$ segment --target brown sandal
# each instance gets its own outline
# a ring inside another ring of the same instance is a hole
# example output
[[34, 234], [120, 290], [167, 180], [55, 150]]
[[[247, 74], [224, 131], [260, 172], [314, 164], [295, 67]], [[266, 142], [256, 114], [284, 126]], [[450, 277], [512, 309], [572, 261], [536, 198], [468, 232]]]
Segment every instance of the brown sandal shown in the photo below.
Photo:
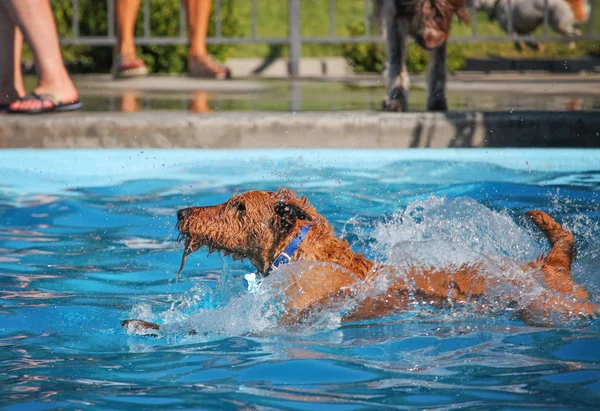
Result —
[[231, 74], [229, 68], [218, 63], [211, 54], [206, 54], [204, 55], [192, 55], [188, 56], [188, 76], [197, 78], [218, 79], [227, 79], [231, 78]]

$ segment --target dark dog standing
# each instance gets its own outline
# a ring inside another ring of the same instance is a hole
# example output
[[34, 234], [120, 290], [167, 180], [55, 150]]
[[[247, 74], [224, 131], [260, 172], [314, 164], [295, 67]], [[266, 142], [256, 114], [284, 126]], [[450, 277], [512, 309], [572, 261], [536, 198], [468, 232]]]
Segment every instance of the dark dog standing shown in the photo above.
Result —
[[428, 75], [428, 88], [427, 111], [446, 111], [448, 107], [445, 94], [446, 80], [446, 65], [447, 43], [453, 17], [457, 15], [464, 23], [469, 21], [464, 0], [375, 0], [374, 14], [383, 27], [385, 34], [387, 46], [388, 74], [388, 93], [383, 102], [383, 109], [387, 111], [408, 111], [408, 99], [410, 84], [406, 63], [409, 35], [413, 37], [419, 45], [430, 52]]

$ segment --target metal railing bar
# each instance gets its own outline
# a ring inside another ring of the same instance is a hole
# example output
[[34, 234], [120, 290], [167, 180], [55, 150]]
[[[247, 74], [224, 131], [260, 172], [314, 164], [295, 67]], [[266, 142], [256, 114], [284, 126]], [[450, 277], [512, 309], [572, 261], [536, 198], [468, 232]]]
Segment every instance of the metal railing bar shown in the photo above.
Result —
[[257, 7], [256, 0], [252, 0], [251, 7], [251, 36], [254, 40], [257, 36]]
[[115, 16], [114, 1], [116, 0], [108, 0], [107, 3], [107, 27], [108, 37], [110, 38], [114, 38], [115, 36]]
[[334, 35], [335, 37], [335, 0], [329, 0], [329, 35], [333, 37]]
[[371, 4], [371, 0], [365, 0], [364, 3], [365, 23], [365, 35], [370, 36], [371, 34], [371, 20], [370, 9], [369, 5]]
[[508, 33], [509, 37], [513, 37], [513, 15], [512, 0], [507, 0], [508, 16]]
[[471, 25], [472, 37], [477, 37], [477, 19], [478, 15], [477, 14], [477, 10], [474, 3], [472, 3], [470, 7], [471, 21]]
[[288, 20], [289, 54], [290, 58], [289, 63], [289, 69], [288, 71], [291, 76], [295, 76], [299, 74], [299, 63], [301, 52], [301, 45], [302, 41], [300, 29], [300, 0], [288, 0]]
[[370, 37], [371, 33], [371, 11], [368, 5], [372, 3], [368, 0], [365, 0], [365, 35]]
[[[452, 36], [449, 41], [459, 43], [485, 41], [495, 42], [512, 41], [516, 39], [526, 41], [545, 41], [568, 42], [572, 41], [572, 38], [559, 35], [550, 35], [546, 36], [538, 35], [525, 35], [515, 36], [508, 38], [505, 36], [483, 36], [475, 38], [469, 35], [470, 36]], [[370, 36], [358, 36], [356, 37], [336, 37], [332, 38], [328, 37], [306, 37], [301, 39], [302, 43], [308, 43], [312, 44], [317, 43], [358, 43], [362, 42], [371, 43], [378, 43], [383, 42], [382, 38]], [[595, 40], [600, 39], [600, 33], [585, 37], [586, 40]]]
[[182, 0], [180, 0], [179, 7], [180, 7], [179, 14], [179, 35], [180, 37], [184, 37], [186, 36], [187, 28], [187, 13]]
[[[208, 37], [206, 41], [209, 44], [289, 44], [289, 40], [287, 37], [281, 38], [265, 38], [255, 39], [247, 38], [225, 37], [218, 38], [214, 37]], [[60, 39], [60, 43], [66, 45], [114, 45], [116, 42], [116, 38], [109, 38], [105, 36], [86, 36], [84, 37], [75, 38], [69, 37]], [[174, 37], [135, 37], [135, 43], [141, 45], [169, 45], [188, 44], [188, 37]]]
[[215, 15], [214, 13], [215, 19], [216, 37], [220, 38], [222, 37], [221, 16], [221, 0], [216, 0], [215, 9]]
[[[558, 35], [550, 35], [548, 36], [517, 36], [509, 39], [505, 36], [485, 36], [474, 38], [471, 36], [455, 36], [450, 38], [450, 42], [463, 43], [469, 43], [482, 41], [497, 42], [519, 40], [569, 42], [573, 39]], [[208, 37], [207, 44], [290, 44], [289, 38], [259, 38], [255, 39], [249, 38], [220, 37], [222, 38]], [[301, 39], [302, 43], [312, 44], [319, 43], [330, 43], [334, 44], [353, 43], [383, 43], [382, 39], [378, 37], [369, 37], [362, 36], [358, 37], [337, 37], [333, 38], [325, 37], [310, 37]], [[107, 46], [116, 44], [116, 38], [111, 38], [104, 36], [84, 36], [79, 38], [68, 37], [60, 39], [60, 43], [64, 45], [100, 45]], [[135, 39], [135, 43], [141, 45], [169, 45], [188, 44], [188, 37], [151, 37], [149, 38], [139, 37]], [[600, 41], [600, 33], [577, 38], [583, 40], [596, 41]]]
[[145, 37], [149, 37], [151, 36], [150, 25], [150, 5], [149, 0], [144, 0], [143, 7], [143, 15], [144, 35]]
[[544, 30], [543, 28], [544, 35], [548, 35], [549, 31], [549, 9], [548, 0], [544, 0], [544, 11], [543, 24]]
[[80, 35], [79, 18], [79, 0], [72, 0], [72, 23], [73, 37], [77, 39]]

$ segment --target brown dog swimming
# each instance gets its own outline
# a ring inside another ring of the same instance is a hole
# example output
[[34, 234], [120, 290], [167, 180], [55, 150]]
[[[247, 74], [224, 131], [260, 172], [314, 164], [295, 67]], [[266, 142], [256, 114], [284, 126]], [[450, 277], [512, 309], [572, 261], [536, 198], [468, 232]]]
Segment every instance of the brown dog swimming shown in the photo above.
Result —
[[[307, 199], [290, 190], [281, 189], [276, 192], [252, 191], [234, 195], [231, 199], [219, 205], [179, 209], [177, 227], [185, 243], [181, 269], [187, 256], [202, 247], [231, 256], [234, 260], [247, 259], [258, 269], [258, 276], [278, 275], [273, 271], [286, 262], [303, 260], [326, 263], [315, 265], [313, 270], [291, 278], [284, 288], [286, 311], [277, 321], [284, 324], [298, 323], [314, 310], [351, 295], [355, 286], [369, 287], [397, 268], [376, 263], [353, 251], [347, 241], [337, 238], [327, 220], [317, 212]], [[346, 321], [374, 318], [407, 309], [414, 300], [437, 306], [445, 306], [449, 301], [458, 302], [485, 299], [500, 280], [486, 272], [485, 264], [475, 261], [470, 264], [442, 267], [408, 266], [404, 269], [406, 275], [398, 277], [387, 286], [387, 291], [363, 300], [344, 317]], [[572, 278], [571, 267], [576, 251], [572, 235], [543, 211], [531, 211], [525, 214], [546, 236], [551, 246], [548, 255], [531, 262], [522, 263], [519, 268], [545, 284], [546, 292], [520, 310], [522, 318], [529, 324], [546, 325], [555, 314], [571, 319], [595, 317], [600, 311], [599, 307], [590, 301], [588, 292]], [[160, 325], [138, 320], [125, 320], [122, 325], [135, 332], [159, 331]], [[509, 282], [517, 289], [525, 289], [533, 284], [524, 276], [518, 276]]]

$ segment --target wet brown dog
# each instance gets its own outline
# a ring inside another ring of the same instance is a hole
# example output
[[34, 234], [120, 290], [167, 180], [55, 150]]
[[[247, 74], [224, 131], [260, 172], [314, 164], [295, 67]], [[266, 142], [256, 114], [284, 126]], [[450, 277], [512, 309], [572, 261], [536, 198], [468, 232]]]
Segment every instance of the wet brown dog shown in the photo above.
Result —
[[[286, 314], [277, 320], [285, 324], [299, 322], [313, 310], [348, 296], [357, 284], [368, 288], [397, 268], [377, 264], [352, 250], [347, 242], [336, 237], [331, 226], [306, 199], [287, 189], [281, 189], [277, 192], [253, 191], [235, 195], [225, 203], [213, 206], [184, 208], [178, 211], [178, 229], [185, 241], [185, 249], [182, 261], [182, 269], [187, 255], [203, 247], [229, 255], [234, 259], [249, 259], [261, 274], [269, 273], [273, 263], [306, 226], [310, 228], [291, 257], [291, 261], [303, 260], [332, 263], [328, 265], [317, 265], [313, 270], [291, 278], [284, 288]], [[459, 266], [441, 267], [406, 266], [406, 275], [394, 280], [384, 293], [364, 300], [345, 316], [345, 320], [357, 320], [379, 317], [394, 311], [407, 309], [414, 299], [442, 307], [450, 301], [459, 302], [485, 298], [499, 281], [498, 277], [487, 275], [485, 266], [479, 262]], [[547, 288], [547, 292], [520, 310], [523, 319], [530, 324], [545, 325], [556, 314], [569, 318], [593, 317], [599, 313], [599, 307], [589, 301], [589, 293], [572, 278], [571, 267], [576, 251], [572, 235], [542, 211], [531, 211], [526, 214], [546, 236], [551, 246], [549, 254], [532, 262], [522, 264], [521, 269], [531, 273], [531, 279], [538, 275]], [[122, 324], [137, 331], [159, 329], [159, 325], [139, 320], [126, 320]], [[529, 287], [534, 283], [525, 279], [512, 281], [517, 288]]]

